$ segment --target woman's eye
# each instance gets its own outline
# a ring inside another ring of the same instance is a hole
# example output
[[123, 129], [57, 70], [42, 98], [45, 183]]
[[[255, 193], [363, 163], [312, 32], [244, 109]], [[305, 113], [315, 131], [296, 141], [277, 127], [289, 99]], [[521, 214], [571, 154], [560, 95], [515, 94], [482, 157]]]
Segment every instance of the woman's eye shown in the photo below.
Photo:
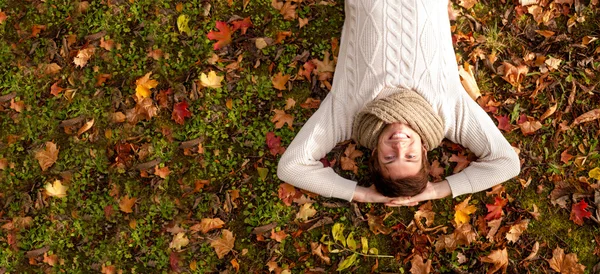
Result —
[[414, 159], [415, 157], [415, 155], [407, 155], [407, 158], [410, 159]]
[[393, 160], [394, 157], [392, 156], [386, 156], [385, 155], [384, 160], [389, 161]]

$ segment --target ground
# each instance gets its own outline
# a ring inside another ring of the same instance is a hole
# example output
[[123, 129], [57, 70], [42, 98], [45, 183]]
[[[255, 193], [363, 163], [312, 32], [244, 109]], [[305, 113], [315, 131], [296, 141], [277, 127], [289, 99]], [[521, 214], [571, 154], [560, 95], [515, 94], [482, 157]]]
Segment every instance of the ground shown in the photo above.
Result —
[[[375, 204], [359, 204], [319, 197], [286, 184], [275, 176], [280, 155], [329, 91], [344, 17], [344, 2], [336, 0], [231, 0], [227, 1], [113, 0], [83, 1], [52, 0], [0, 1], [0, 273], [64, 272], [71, 273], [155, 273], [159, 272], [322, 273], [351, 270], [355, 272], [431, 273], [533, 272], [598, 273], [600, 259], [598, 137], [600, 61], [598, 1], [540, 0], [536, 1], [464, 0], [452, 2], [452, 35], [465, 87], [489, 114], [519, 154], [522, 164], [521, 174], [489, 192], [444, 199], [414, 207], [390, 208]], [[355, 144], [343, 142], [322, 160], [346, 177], [368, 185], [366, 149], [352, 153]], [[465, 148], [446, 142], [430, 154], [433, 181], [454, 173], [474, 159]]]

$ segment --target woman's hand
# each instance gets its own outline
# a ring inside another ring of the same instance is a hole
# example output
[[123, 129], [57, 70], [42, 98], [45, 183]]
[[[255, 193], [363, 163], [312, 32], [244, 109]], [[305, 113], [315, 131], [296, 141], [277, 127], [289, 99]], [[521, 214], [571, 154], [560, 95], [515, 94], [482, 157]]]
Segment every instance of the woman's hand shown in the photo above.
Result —
[[400, 197], [394, 198], [389, 202], [386, 203], [387, 206], [416, 206], [419, 202], [424, 201], [443, 198], [452, 194], [449, 184], [445, 179], [443, 181], [435, 183], [428, 182], [426, 187], [423, 192], [414, 196], [410, 197]]
[[376, 190], [374, 185], [371, 185], [373, 186], [367, 188], [365, 187], [358, 186], [356, 187], [352, 201], [358, 202], [371, 203], [388, 203], [392, 202], [392, 200], [397, 198], [395, 198], [387, 197], [381, 194]]

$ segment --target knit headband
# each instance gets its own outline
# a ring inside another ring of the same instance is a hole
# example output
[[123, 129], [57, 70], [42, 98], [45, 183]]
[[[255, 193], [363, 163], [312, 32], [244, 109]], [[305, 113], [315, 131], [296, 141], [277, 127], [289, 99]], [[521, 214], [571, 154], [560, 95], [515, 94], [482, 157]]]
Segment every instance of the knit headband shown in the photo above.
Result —
[[444, 126], [443, 121], [440, 116], [433, 112], [433, 108], [422, 96], [411, 90], [402, 88], [393, 88], [399, 91], [387, 97], [375, 100], [367, 104], [357, 115], [354, 121], [352, 137], [361, 145], [373, 150], [377, 145], [379, 135], [387, 124], [398, 123], [396, 122], [407, 124], [420, 135], [423, 143], [427, 145], [427, 149], [431, 150], [437, 147], [444, 137]]

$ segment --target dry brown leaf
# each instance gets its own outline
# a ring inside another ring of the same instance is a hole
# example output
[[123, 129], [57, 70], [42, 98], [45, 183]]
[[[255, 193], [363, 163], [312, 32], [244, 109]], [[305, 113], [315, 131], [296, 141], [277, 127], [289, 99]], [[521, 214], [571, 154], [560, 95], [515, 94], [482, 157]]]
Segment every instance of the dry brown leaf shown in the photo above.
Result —
[[308, 25], [309, 19], [307, 18], [298, 18], [299, 24], [299, 28], [301, 28], [305, 26], [307, 23]]
[[556, 103], [555, 103], [546, 110], [540, 118], [540, 121], [542, 121], [547, 118], [554, 114], [557, 108], [558, 104]]
[[527, 229], [529, 223], [529, 219], [526, 219], [512, 225], [506, 235], [506, 239], [511, 243], [515, 243], [519, 238], [523, 232]]
[[431, 226], [434, 222], [435, 212], [432, 211], [432, 205], [431, 201], [428, 201], [428, 202], [420, 206], [418, 211], [416, 211], [414, 215], [414, 219], [420, 222], [421, 218], [425, 218], [427, 222], [425, 222], [427, 226]]
[[502, 221], [502, 218], [498, 218], [500, 219], [495, 219], [491, 221], [490, 220], [487, 224], [490, 229], [486, 237], [488, 240], [489, 241], [493, 243], [494, 241], [494, 237], [500, 226]]
[[283, 127], [283, 125], [287, 123], [289, 129], [293, 129], [293, 122], [294, 118], [290, 114], [286, 114], [284, 110], [281, 110], [275, 109], [272, 111], [276, 113], [270, 121], [275, 123], [275, 128], [278, 129], [282, 127]]
[[546, 38], [552, 37], [555, 33], [555, 32], [547, 30], [536, 30], [534, 31], [541, 35], [545, 37]]
[[466, 62], [465, 61], [464, 66], [459, 66], [459, 74], [461, 83], [464, 88], [472, 99], [475, 100], [481, 96], [481, 93], [474, 76], [474, 72], [471, 68], [473, 67]]
[[189, 244], [189, 239], [186, 237], [184, 232], [178, 232], [173, 238], [169, 245], [169, 248], [174, 249], [178, 251], [180, 251], [182, 247], [184, 247]]
[[527, 136], [527, 135], [531, 135], [535, 133], [537, 130], [541, 129], [542, 125], [540, 122], [541, 121], [526, 121], [526, 122], [519, 124], [519, 126], [523, 134]]
[[196, 224], [189, 229], [192, 231], [199, 231], [203, 233], [206, 233], [212, 230], [221, 228], [226, 224], [219, 218], [203, 218], [200, 223]]
[[330, 258], [327, 256], [323, 254], [323, 248], [322, 244], [316, 242], [312, 242], [310, 243], [311, 247], [311, 253], [314, 255], [316, 255], [323, 261], [327, 264], [331, 263], [330, 262]]
[[312, 203], [304, 203], [300, 208], [296, 216], [296, 219], [299, 219], [305, 221], [314, 216], [317, 212], [312, 206]]
[[94, 119], [91, 119], [91, 120], [85, 123], [77, 132], [77, 136], [79, 136], [84, 133], [90, 129], [91, 129], [94, 124]]
[[421, 256], [417, 254], [412, 258], [411, 262], [411, 266], [410, 273], [413, 274], [427, 274], [431, 272], [431, 268], [432, 260], [428, 258], [426, 262], [422, 261], [425, 259], [421, 257]]
[[104, 50], [111, 51], [114, 47], [114, 40], [105, 40], [103, 36], [100, 41], [100, 47], [106, 49]]
[[512, 85], [516, 87], [518, 87], [526, 75], [528, 73], [529, 69], [526, 65], [521, 65], [515, 66], [507, 62], [503, 62], [503, 67], [504, 71], [503, 78], [504, 79]]
[[136, 197], [129, 198], [129, 196], [125, 196], [121, 198], [119, 202], [119, 208], [122, 212], [127, 213], [131, 213], [133, 212], [132, 208], [134, 205], [137, 199]]
[[35, 158], [37, 159], [42, 171], [45, 171], [50, 167], [57, 161], [59, 150], [56, 145], [52, 142], [46, 142], [45, 145], [45, 149], [43, 150], [38, 150], [35, 154]]
[[78, 55], [74, 58], [73, 62], [76, 66], [80, 67], [84, 67], [93, 55], [95, 51], [95, 47], [91, 46], [90, 47], [79, 50]]
[[137, 102], [135, 107], [126, 111], [126, 117], [127, 121], [131, 124], [135, 124], [141, 120], [148, 120], [148, 121], [158, 113], [158, 107], [154, 105], [153, 99], [149, 98], [144, 98]]
[[284, 230], [281, 230], [277, 232], [274, 231], [274, 229], [271, 229], [271, 231], [270, 238], [278, 242], [282, 242], [288, 235]]
[[218, 258], [221, 259], [234, 248], [235, 237], [232, 232], [226, 229], [224, 229], [220, 238], [210, 241], [210, 244], [214, 249], [216, 253]]
[[368, 220], [368, 224], [370, 229], [375, 235], [379, 234], [383, 234], [385, 235], [389, 234], [392, 230], [388, 228], [383, 224], [384, 218], [387, 215], [380, 216], [374, 215], [367, 213], [366, 215]]
[[289, 97], [286, 101], [286, 106], [285, 104], [284, 110], [288, 110], [294, 107], [296, 103], [296, 101], [294, 99], [290, 98]]
[[126, 115], [121, 112], [114, 112], [116, 113], [111, 113], [110, 118], [111, 116], [111, 122], [116, 123], [121, 123], [125, 121], [126, 119]]
[[292, 3], [294, 1], [286, 1], [283, 5], [280, 10], [280, 14], [283, 16], [284, 20], [294, 20], [296, 17], [296, 11], [297, 5], [296, 5]]
[[278, 90], [283, 90], [281, 91], [287, 90], [287, 89], [286, 85], [291, 76], [289, 75], [284, 75], [280, 72], [273, 76], [271, 80], [272, 80], [273, 87]]
[[553, 252], [553, 257], [548, 261], [552, 269], [560, 273], [571, 274], [580, 274], [584, 273], [585, 268], [586, 267], [578, 263], [578, 259], [576, 253], [570, 253], [565, 256], [563, 248], [557, 247]]
[[0, 170], [4, 170], [8, 168], [8, 159], [6, 158], [0, 158]]
[[477, 5], [478, 0], [460, 0], [458, 4], [466, 9], [471, 9], [476, 3]]
[[170, 173], [169, 167], [167, 166], [165, 166], [161, 168], [157, 164], [154, 168], [154, 174], [159, 177], [163, 179], [165, 179]]
[[25, 105], [24, 101], [14, 101], [14, 98], [12, 98], [10, 102], [10, 106], [9, 107], [19, 113], [20, 113], [25, 109]]
[[43, 258], [43, 262], [49, 264], [47, 265], [54, 266], [58, 264], [59, 259], [57, 255], [58, 254], [47, 255], [47, 253], [44, 253]]
[[579, 124], [595, 120], [599, 118], [600, 118], [600, 107], [599, 109], [595, 109], [587, 112], [579, 116], [575, 119], [571, 125], [571, 127], [575, 126]]
[[482, 262], [489, 263], [493, 264], [493, 266], [489, 268], [487, 273], [494, 273], [498, 271], [498, 270], [502, 270], [503, 273], [505, 273], [508, 265], [508, 256], [507, 249], [505, 248], [501, 250], [495, 250], [491, 252], [488, 256], [482, 257], [480, 259]]
[[533, 247], [531, 253], [522, 261], [529, 261], [534, 259], [537, 258], [537, 254], [539, 249], [540, 243], [536, 241]]

